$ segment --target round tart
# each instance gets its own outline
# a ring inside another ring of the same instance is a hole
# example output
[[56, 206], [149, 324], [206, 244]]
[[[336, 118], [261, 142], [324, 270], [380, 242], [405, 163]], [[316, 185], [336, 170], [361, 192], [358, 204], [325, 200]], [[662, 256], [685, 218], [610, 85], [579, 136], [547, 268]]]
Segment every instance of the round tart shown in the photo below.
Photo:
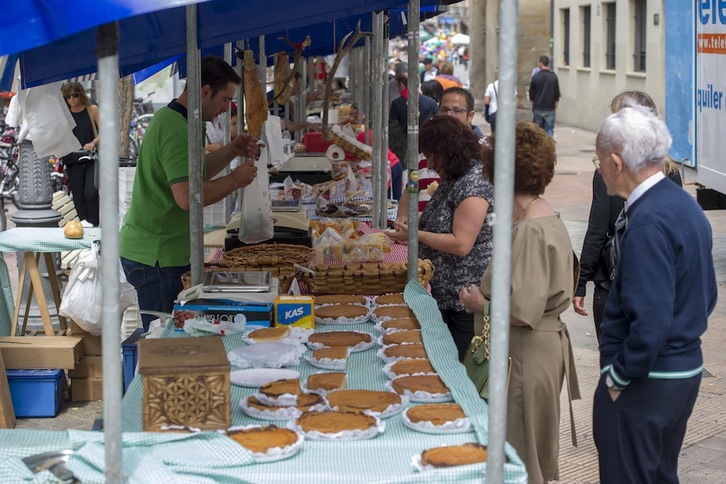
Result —
[[268, 426], [241, 430], [228, 431], [228, 436], [250, 451], [256, 453], [265, 453], [274, 448], [283, 448], [295, 444], [300, 438], [298, 434], [292, 430], [273, 426]]
[[410, 344], [408, 345], [395, 345], [387, 347], [383, 349], [383, 356], [390, 358], [428, 358], [423, 344]]
[[[313, 393], [301, 393], [298, 397], [295, 408], [305, 411], [316, 405], [324, 404], [324, 402], [321, 396]], [[282, 407], [269, 405], [261, 401], [254, 395], [250, 395], [247, 400], [247, 405], [258, 410], [263, 411], [268, 410], [275, 411]]]
[[374, 309], [373, 312], [374, 318], [379, 321], [381, 320], [397, 318], [415, 318], [415, 315], [411, 309], [407, 306], [402, 306], [381, 306]]
[[464, 445], [438, 447], [424, 451], [421, 455], [421, 464], [424, 466], [432, 466], [438, 468], [474, 464], [487, 461], [487, 451], [486, 447], [478, 443], [469, 443]]
[[344, 346], [335, 346], [333, 347], [324, 347], [320, 349], [313, 351], [312, 356], [313, 359], [320, 360], [326, 358], [334, 360], [347, 359], [349, 352], [349, 348]]
[[321, 412], [304, 412], [296, 421], [297, 425], [305, 432], [317, 431], [326, 434], [334, 434], [345, 431], [366, 430], [374, 428], [378, 424], [377, 420], [374, 416], [359, 412], [331, 411], [325, 411]]
[[406, 414], [408, 418], [412, 423], [429, 422], [435, 425], [442, 425], [449, 422], [453, 422], [458, 419], [467, 418], [459, 404], [425, 404], [412, 407], [406, 410]]
[[346, 373], [317, 373], [309, 376], [306, 381], [306, 388], [310, 391], [314, 392], [318, 391], [327, 392], [345, 388], [346, 382]]
[[419, 392], [425, 392], [433, 395], [446, 394], [450, 391], [438, 375], [411, 375], [397, 378], [392, 381], [392, 388], [398, 393], [403, 395], [407, 391], [412, 393]]
[[375, 305], [401, 305], [405, 304], [405, 299], [404, 301], [403, 293], [393, 293], [379, 296], [375, 298]]
[[423, 342], [422, 334], [421, 330], [403, 330], [385, 334], [381, 338], [381, 343], [385, 346], [396, 344], [422, 344]]
[[371, 334], [352, 331], [329, 331], [331, 332], [316, 333], [310, 336], [308, 343], [311, 344], [317, 344], [330, 347], [333, 346], [343, 346], [352, 347], [362, 343], [368, 343], [372, 342], [372, 338]]
[[389, 369], [391, 373], [398, 376], [420, 374], [431, 374], [436, 373], [429, 359], [403, 359], [391, 364]]
[[418, 321], [414, 318], [397, 318], [382, 322], [380, 326], [383, 332], [395, 331], [408, 330], [420, 329], [421, 327]]
[[339, 390], [328, 394], [326, 398], [329, 406], [342, 411], [363, 411], [367, 410], [378, 413], [386, 412], [391, 406], [400, 405], [402, 402], [402, 398], [393, 392], [383, 391], [357, 390]]
[[284, 394], [298, 395], [300, 392], [300, 380], [296, 378], [297, 379], [285, 379], [272, 382], [260, 387], [259, 392], [270, 397], [278, 397]]
[[274, 327], [272, 328], [264, 328], [252, 331], [246, 337], [256, 343], [263, 342], [268, 342], [279, 341], [286, 338], [289, 334], [289, 327]]
[[370, 310], [364, 306], [356, 304], [338, 304], [336, 305], [332, 305], [317, 307], [315, 311], [316, 320], [327, 320], [325, 319], [335, 320], [340, 323], [343, 323], [347, 321], [354, 322], [362, 322], [360, 318], [367, 318]]
[[368, 302], [364, 296], [358, 296], [352, 295], [342, 294], [340, 295], [323, 295], [314, 297], [316, 307], [317, 306], [331, 304], [353, 304], [364, 305]]

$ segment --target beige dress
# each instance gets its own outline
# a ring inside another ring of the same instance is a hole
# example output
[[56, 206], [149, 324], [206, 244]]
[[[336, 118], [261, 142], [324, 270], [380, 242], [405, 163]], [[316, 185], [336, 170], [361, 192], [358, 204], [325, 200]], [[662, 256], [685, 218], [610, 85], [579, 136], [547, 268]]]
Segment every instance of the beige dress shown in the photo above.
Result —
[[[512, 234], [511, 315], [527, 326], [510, 326], [510, 355], [512, 363], [508, 394], [507, 440], [516, 450], [526, 465], [530, 483], [540, 484], [545, 480], [559, 480], [558, 456], [559, 449], [560, 394], [565, 376], [568, 380], [570, 400], [580, 398], [567, 328], [558, 316], [571, 304], [577, 278], [577, 264], [568, 233], [562, 221], [556, 215], [525, 220], [514, 225]], [[481, 290], [488, 299], [491, 295], [492, 264], [483, 275]], [[479, 314], [475, 323], [475, 333], [480, 335], [482, 318]], [[573, 425], [573, 444], [576, 444]]]

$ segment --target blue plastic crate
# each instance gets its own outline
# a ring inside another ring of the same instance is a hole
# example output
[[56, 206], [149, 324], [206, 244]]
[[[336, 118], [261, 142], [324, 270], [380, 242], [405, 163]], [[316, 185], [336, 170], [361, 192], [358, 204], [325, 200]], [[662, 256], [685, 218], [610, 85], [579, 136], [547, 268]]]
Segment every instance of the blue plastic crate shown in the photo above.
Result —
[[19, 370], [6, 370], [12, 401], [16, 417], [22, 418], [33, 417], [56, 417], [61, 405], [64, 371], [59, 369], [49, 370], [38, 370], [23, 369]]
[[124, 388], [124, 392], [127, 390], [135, 375], [135, 371], [138, 359], [137, 344], [140, 337], [144, 332], [144, 328], [137, 328], [122, 344], [123, 366]]

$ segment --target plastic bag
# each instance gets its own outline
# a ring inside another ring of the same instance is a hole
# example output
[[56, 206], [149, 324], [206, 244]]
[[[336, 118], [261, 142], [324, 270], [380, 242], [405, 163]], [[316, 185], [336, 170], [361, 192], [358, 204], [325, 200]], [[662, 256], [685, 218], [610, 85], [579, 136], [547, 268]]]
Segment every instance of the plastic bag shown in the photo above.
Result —
[[251, 244], [262, 242], [274, 238], [274, 226], [269, 188], [269, 179], [267, 165], [269, 157], [267, 147], [262, 147], [259, 159], [254, 163], [258, 170], [255, 180], [249, 185], [241, 190], [239, 240], [244, 243]]
[[[70, 318], [84, 330], [95, 336], [101, 335], [102, 329], [102, 295], [100, 246], [95, 242], [91, 248], [81, 251], [76, 259], [70, 273], [68, 283], [65, 288], [59, 310], [59, 315]], [[137, 295], [133, 286], [127, 282], [119, 261], [119, 274], [120, 282], [119, 289], [120, 309], [121, 313], [131, 306], [137, 304]]]

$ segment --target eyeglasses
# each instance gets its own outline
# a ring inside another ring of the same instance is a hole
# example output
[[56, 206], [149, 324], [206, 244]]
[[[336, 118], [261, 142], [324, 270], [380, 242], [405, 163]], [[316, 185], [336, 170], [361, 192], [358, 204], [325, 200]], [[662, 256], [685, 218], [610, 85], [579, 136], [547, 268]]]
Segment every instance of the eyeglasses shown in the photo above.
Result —
[[66, 99], [75, 98], [79, 98], [80, 96], [80, 94], [78, 93], [71, 93], [64, 95], [65, 100]]
[[452, 113], [456, 115], [470, 112], [467, 109], [455, 107], [440, 107], [438, 111], [437, 112], [438, 114], [447, 115], [451, 115]]
[[599, 156], [595, 155], [591, 160], [597, 171], [598, 170], [599, 172], [600, 166], [600, 160]]

